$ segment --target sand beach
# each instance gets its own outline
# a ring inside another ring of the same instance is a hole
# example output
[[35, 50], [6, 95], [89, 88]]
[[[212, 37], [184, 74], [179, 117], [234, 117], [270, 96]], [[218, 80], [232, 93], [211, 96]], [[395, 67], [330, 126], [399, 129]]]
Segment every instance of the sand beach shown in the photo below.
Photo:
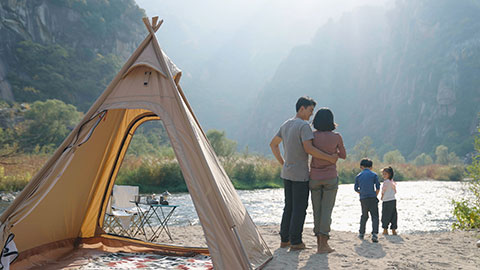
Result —
[[[336, 251], [329, 254], [316, 254], [316, 239], [308, 228], [303, 233], [304, 241], [310, 249], [299, 251], [291, 251], [287, 248], [279, 248], [279, 226], [271, 225], [269, 226], [259, 226], [260, 230], [273, 255], [273, 260], [269, 262], [264, 269], [268, 270], [289, 269], [381, 269], [480, 269], [480, 249], [475, 246], [480, 236], [480, 232], [470, 231], [460, 231], [402, 234], [400, 230], [398, 236], [391, 235], [385, 236], [381, 235], [378, 243], [372, 243], [367, 233], [365, 240], [359, 240], [354, 232], [333, 231], [329, 243]], [[158, 239], [167, 243], [191, 246], [206, 246], [201, 228], [197, 226], [185, 226], [183, 227], [171, 227], [172, 235], [174, 235], [174, 242]]]

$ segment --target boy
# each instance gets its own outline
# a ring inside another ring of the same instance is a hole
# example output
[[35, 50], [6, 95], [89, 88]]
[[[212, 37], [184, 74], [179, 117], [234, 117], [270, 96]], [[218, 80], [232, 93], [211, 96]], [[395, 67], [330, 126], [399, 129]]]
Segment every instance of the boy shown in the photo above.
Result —
[[362, 214], [360, 222], [359, 238], [362, 239], [364, 238], [366, 223], [368, 218], [369, 211], [372, 219], [372, 242], [378, 242], [379, 219], [378, 208], [378, 204], [379, 200], [377, 199], [380, 189], [380, 185], [377, 173], [371, 171], [373, 164], [372, 160], [365, 158], [361, 160], [360, 165], [362, 172], [357, 175], [355, 181], [354, 190], [360, 194], [360, 199], [362, 211]]

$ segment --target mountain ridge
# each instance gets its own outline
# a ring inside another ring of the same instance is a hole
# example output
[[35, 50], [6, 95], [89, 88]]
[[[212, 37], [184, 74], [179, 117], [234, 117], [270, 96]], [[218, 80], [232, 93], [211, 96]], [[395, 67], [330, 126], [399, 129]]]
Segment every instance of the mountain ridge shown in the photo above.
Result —
[[[378, 8], [361, 8], [346, 14], [336, 22], [330, 22], [319, 29], [311, 44], [293, 49], [288, 57], [279, 67], [272, 81], [263, 89], [262, 96], [255, 107], [251, 109], [253, 117], [246, 125], [248, 132], [241, 142], [260, 152], [268, 153], [268, 143], [282, 122], [294, 115], [294, 104], [299, 96], [308, 95], [316, 98], [319, 107], [327, 106], [332, 108], [339, 126], [338, 130], [343, 134], [347, 147], [351, 149], [364, 136], [371, 136], [375, 146], [381, 154], [391, 150], [398, 149], [411, 159], [423, 152], [432, 153], [437, 145], [443, 144], [462, 156], [473, 150], [473, 138], [478, 124], [479, 102], [479, 82], [478, 78], [480, 53], [478, 40], [480, 20], [474, 14], [479, 11], [478, 1], [470, 1], [457, 6], [449, 1], [425, 1], [398, 1], [395, 7], [389, 10]], [[262, 113], [264, 104], [268, 104], [269, 114]]]
[[[9, 101], [33, 101], [22, 96], [37, 93], [32, 99], [56, 98], [57, 93], [49, 91], [44, 85], [35, 84], [35, 75], [40, 76], [38, 71], [46, 68], [42, 63], [29, 61], [29, 68], [22, 63], [23, 49], [33, 50], [37, 49], [46, 55], [33, 55], [40, 60], [47, 60], [55, 53], [64, 54], [59, 60], [78, 61], [79, 65], [96, 64], [105, 61], [107, 66], [115, 62], [116, 67], [130, 55], [146, 33], [141, 20], [145, 12], [139, 8], [133, 0], [106, 1], [54, 0], [1, 0], [0, 5], [0, 35], [2, 39], [0, 46], [0, 94], [2, 99]], [[75, 98], [64, 100], [77, 106], [82, 105], [84, 110], [103, 90], [102, 86], [107, 83], [112, 75], [108, 74], [99, 78], [107, 82], [97, 84], [86, 99], [79, 101]], [[57, 69], [53, 67], [47, 67], [50, 74], [56, 72], [59, 76], [72, 81], [79, 78], [70, 78], [76, 76]], [[83, 90], [77, 89], [72, 90], [70, 96], [81, 95]], [[108, 55], [115, 56], [110, 59], [99, 59]], [[98, 66], [96, 72], [102, 72], [102, 67]], [[34, 88], [29, 93], [23, 90]]]

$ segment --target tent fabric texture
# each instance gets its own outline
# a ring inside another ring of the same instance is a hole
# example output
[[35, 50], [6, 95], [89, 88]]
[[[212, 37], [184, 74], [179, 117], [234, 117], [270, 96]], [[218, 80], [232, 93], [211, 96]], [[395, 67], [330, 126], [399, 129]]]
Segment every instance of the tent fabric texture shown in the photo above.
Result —
[[[152, 252], [183, 255], [192, 253], [210, 254], [215, 269], [253, 269], [263, 267], [273, 256], [247, 211], [209, 143], [179, 85], [181, 72], [160, 48], [155, 33], [160, 25], [155, 17], [151, 22], [143, 18], [149, 34], [127, 61], [115, 78], [49, 160], [34, 177], [0, 218], [0, 238], [3, 249], [2, 261], [4, 269], [8, 269], [8, 262], [12, 260], [12, 247], [18, 251], [18, 258], [10, 267], [18, 269], [40, 266], [64, 257], [81, 248], [95, 248], [115, 252]], [[161, 120], [168, 134], [203, 229], [209, 251], [199, 248], [184, 248], [143, 242], [139, 240], [112, 236], [105, 233], [102, 228], [106, 209], [118, 171], [135, 129], [141, 124], [151, 120]]]

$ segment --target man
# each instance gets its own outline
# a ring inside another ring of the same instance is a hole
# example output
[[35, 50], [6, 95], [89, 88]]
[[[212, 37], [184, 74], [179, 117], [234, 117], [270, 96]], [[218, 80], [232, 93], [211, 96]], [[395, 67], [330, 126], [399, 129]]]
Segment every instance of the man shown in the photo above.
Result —
[[[317, 158], [327, 160], [333, 163], [338, 159], [338, 155], [331, 155], [324, 153], [313, 146], [312, 142], [314, 137], [310, 126], [307, 122], [312, 115], [316, 102], [312, 99], [308, 97], [300, 97], [296, 104], [296, 116], [283, 123], [278, 132], [271, 141], [270, 145], [272, 152], [278, 161], [283, 167], [281, 173], [281, 177], [284, 181], [285, 204], [280, 228], [281, 244], [282, 248], [290, 246], [290, 249], [296, 250], [305, 249], [306, 247], [302, 240], [302, 233], [308, 204], [309, 188], [309, 178], [308, 155], [309, 154]], [[283, 141], [284, 153], [284, 159], [280, 152], [279, 145]]]

